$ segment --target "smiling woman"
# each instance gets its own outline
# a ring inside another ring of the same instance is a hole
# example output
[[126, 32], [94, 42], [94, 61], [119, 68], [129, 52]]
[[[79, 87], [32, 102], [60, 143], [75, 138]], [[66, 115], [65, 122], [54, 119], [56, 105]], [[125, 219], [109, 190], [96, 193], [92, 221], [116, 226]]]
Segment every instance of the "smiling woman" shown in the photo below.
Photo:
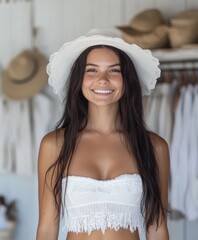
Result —
[[158, 66], [159, 62], [147, 51], [143, 50], [137, 46], [128, 44], [121, 39], [99, 33], [94, 35], [84, 36], [66, 44], [56, 53], [52, 55], [47, 69], [49, 76], [49, 83], [65, 104], [63, 115], [55, 131], [51, 132], [44, 137], [41, 143], [38, 164], [39, 188], [39, 221], [37, 235], [37, 240], [57, 240], [61, 213], [63, 213], [65, 224], [63, 228], [67, 240], [102, 240], [115, 239], [139, 240], [139, 233], [145, 230], [147, 239], [159, 239], [168, 240], [168, 234], [166, 216], [169, 169], [169, 157], [167, 144], [164, 139], [146, 129], [143, 118], [142, 96], [148, 94], [155, 87], [156, 79], [160, 73]]

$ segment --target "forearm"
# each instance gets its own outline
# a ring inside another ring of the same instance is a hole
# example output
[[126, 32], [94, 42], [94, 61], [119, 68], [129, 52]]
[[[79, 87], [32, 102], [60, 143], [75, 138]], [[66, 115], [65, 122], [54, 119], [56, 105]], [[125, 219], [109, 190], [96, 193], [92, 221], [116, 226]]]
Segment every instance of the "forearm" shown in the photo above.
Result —
[[43, 228], [40, 226], [38, 226], [37, 233], [37, 235], [36, 240], [58, 240], [58, 232], [57, 230], [49, 229], [51, 228], [47, 229]]
[[146, 235], [146, 240], [169, 240], [169, 234], [168, 230], [166, 226], [162, 226], [164, 227], [160, 227], [156, 230], [157, 229], [150, 229], [149, 233], [148, 231]]

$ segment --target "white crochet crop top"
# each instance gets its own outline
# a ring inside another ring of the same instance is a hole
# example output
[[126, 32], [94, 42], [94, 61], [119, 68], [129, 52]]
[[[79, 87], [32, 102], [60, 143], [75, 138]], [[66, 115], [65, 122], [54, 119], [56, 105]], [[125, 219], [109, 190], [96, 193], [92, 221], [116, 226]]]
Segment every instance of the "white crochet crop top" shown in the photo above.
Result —
[[[62, 180], [62, 197], [65, 222], [63, 229], [68, 233], [69, 231], [77, 233], [86, 232], [90, 235], [93, 230], [101, 230], [104, 235], [106, 228], [118, 230], [120, 228], [130, 229], [131, 233], [137, 229], [141, 232], [144, 228], [144, 219], [140, 210], [140, 205], [142, 194], [142, 181], [139, 174], [123, 174], [111, 180], [97, 180], [89, 177], [75, 176], [71, 176], [67, 177]], [[65, 198], [64, 198], [66, 179], [68, 180], [67, 185]]]

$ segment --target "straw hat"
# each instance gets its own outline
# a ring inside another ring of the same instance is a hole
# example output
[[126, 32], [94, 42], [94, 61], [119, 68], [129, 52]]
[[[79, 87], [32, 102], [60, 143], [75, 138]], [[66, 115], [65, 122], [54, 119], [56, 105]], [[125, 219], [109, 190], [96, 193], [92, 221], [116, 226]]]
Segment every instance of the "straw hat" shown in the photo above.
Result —
[[150, 9], [143, 11], [138, 14], [130, 21], [129, 25], [125, 26], [118, 26], [117, 28], [121, 30], [123, 32], [122, 36], [125, 41], [131, 44], [134, 43], [138, 45], [143, 48], [147, 48], [151, 49], [160, 48], [166, 47], [168, 44], [168, 27], [165, 25], [163, 17], [161, 13], [158, 9]]
[[198, 9], [188, 9], [190, 10], [186, 10], [179, 13], [171, 19], [170, 20], [171, 27], [169, 30], [169, 37], [170, 43], [172, 48], [178, 47], [182, 47], [183, 45], [187, 45], [189, 46], [191, 44], [198, 43], [198, 30], [197, 32], [198, 26]]
[[149, 33], [145, 33], [140, 35], [132, 35], [125, 33], [123, 33], [122, 37], [126, 42], [131, 43], [129, 44], [135, 43], [141, 47], [145, 49], [145, 48], [154, 49], [158, 48], [162, 48], [168, 45], [169, 40], [168, 37], [168, 26], [164, 25], [160, 25], [155, 28], [155, 30]]
[[182, 47], [184, 45], [188, 44], [193, 44], [198, 42], [198, 30], [197, 32], [198, 26], [198, 21], [191, 20], [187, 20], [186, 22], [185, 20], [185, 25], [180, 27], [171, 27], [169, 30], [169, 38], [171, 47], [174, 48]]
[[34, 96], [38, 92], [43, 89], [47, 82], [47, 76], [46, 69], [47, 61], [44, 56], [37, 51], [31, 50], [26, 50], [21, 53], [15, 57], [13, 59], [10, 63], [7, 69], [3, 74], [2, 90], [4, 94], [13, 99], [26, 99]]
[[198, 9], [190, 9], [180, 12], [172, 18], [170, 20], [171, 25], [174, 26], [180, 26], [184, 24], [185, 26], [185, 21], [189, 19], [194, 19], [198, 20]]
[[164, 22], [161, 12], [157, 9], [147, 9], [134, 16], [134, 18], [132, 18], [128, 25], [118, 26], [116, 27], [119, 29], [123, 32], [132, 35], [140, 35], [143, 33], [147, 33], [152, 31], [158, 26], [165, 23]]

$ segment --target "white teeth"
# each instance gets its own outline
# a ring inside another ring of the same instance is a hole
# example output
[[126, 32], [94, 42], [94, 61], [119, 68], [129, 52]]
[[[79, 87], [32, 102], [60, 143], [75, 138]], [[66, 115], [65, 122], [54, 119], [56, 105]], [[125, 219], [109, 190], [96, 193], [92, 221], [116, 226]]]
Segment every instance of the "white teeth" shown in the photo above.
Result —
[[114, 91], [112, 90], [93, 90], [94, 92], [99, 93], [110, 93]]

